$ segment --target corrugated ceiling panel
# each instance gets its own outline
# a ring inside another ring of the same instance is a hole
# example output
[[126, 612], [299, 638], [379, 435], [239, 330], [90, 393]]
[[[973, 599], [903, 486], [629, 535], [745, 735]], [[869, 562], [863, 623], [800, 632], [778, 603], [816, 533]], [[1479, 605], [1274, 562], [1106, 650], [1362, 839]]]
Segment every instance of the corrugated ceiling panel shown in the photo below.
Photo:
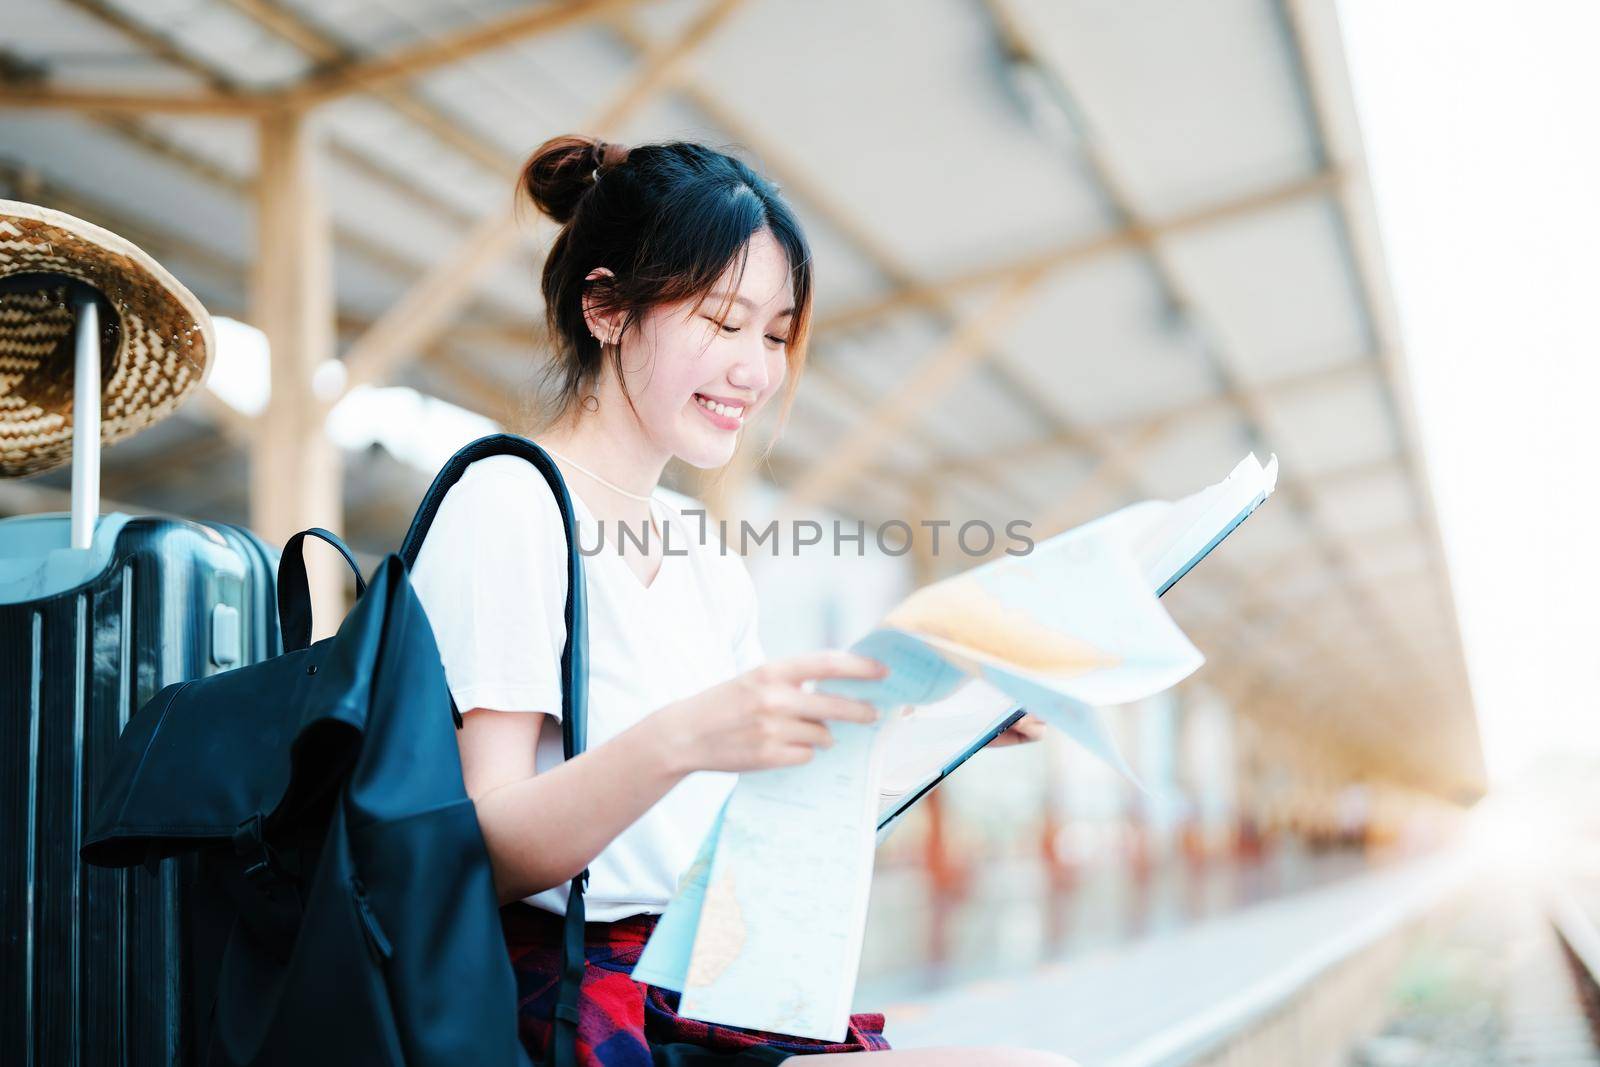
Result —
[[[811, 376], [801, 387], [782, 440], [790, 454], [803, 455], [808, 462], [829, 455], [859, 424], [862, 414], [861, 406], [837, 390], [831, 389], [816, 376]], [[869, 465], [902, 471], [919, 471], [927, 461], [924, 449], [902, 435], [894, 438], [877, 453]]]
[[868, 331], [856, 330], [829, 345], [826, 351], [817, 353], [817, 361], [856, 382], [866, 394], [885, 397], [901, 389], [922, 364], [946, 340], [942, 332], [919, 318], [901, 316], [877, 320]]
[[147, 53], [125, 35], [85, 12], [53, 0], [15, 0], [7, 5], [3, 49], [25, 64], [38, 63], [52, 81], [76, 88], [124, 89], [148, 92], [184, 92], [203, 87], [199, 79]]
[[[590, 119], [610, 104], [638, 71], [633, 52], [607, 32], [585, 25], [538, 37], [525, 39], [431, 72], [417, 82], [417, 92], [458, 116], [464, 124], [519, 159], [545, 138], [560, 133], [607, 133], [590, 129]], [[612, 131], [620, 141], [629, 139], [619, 131]]]
[[1386, 602], [1398, 616], [1415, 618], [1427, 628], [1436, 628], [1449, 617], [1444, 613], [1436, 572], [1426, 568], [1407, 573], [1394, 573], [1378, 584], [1375, 594]]
[[706, 11], [704, 0], [652, 0], [652, 2], [638, 4], [629, 12], [639, 27], [655, 37], [677, 36], [687, 30], [691, 23]]
[[[1108, 225], [1099, 200], [1067, 161], [1028, 126], [1000, 79], [999, 54], [989, 22], [979, 6], [954, 0], [893, 0], [872, 4], [821, 0], [807, 5], [804, 21], [786, 4], [754, 3], [695, 55], [692, 66], [700, 84], [756, 130], [782, 131], [782, 140], [832, 192], [838, 203], [918, 276], [935, 278], [986, 262], [1003, 262]], [[885, 44], [902, 38], [914, 26], [917, 48], [896, 50], [887, 71]], [[779, 62], [786, 56], [826, 57], [824, 63], [792, 67]]]
[[[0, 111], [0, 139], [11, 159], [37, 168], [49, 181], [79, 193], [87, 200], [115, 206], [119, 214], [158, 229], [167, 230], [216, 253], [242, 262], [253, 247], [253, 221], [239, 198], [191, 176], [186, 170], [101, 131], [92, 122], [75, 115]], [[115, 175], [115, 182], [107, 182], [107, 175]]]
[[310, 70], [311, 63], [300, 51], [231, 6], [219, 3], [197, 3], [192, 0], [123, 0], [112, 5], [140, 25], [171, 40], [180, 49], [214, 67], [231, 82], [254, 88], [268, 88], [297, 80]]
[[[936, 481], [929, 486], [929, 494], [919, 507], [914, 499], [906, 500], [907, 507], [894, 517], [913, 526], [918, 537], [926, 536], [926, 545], [931, 548], [937, 536], [938, 552], [945, 564], [956, 569], [964, 569], [974, 561], [955, 558], [961, 555], [955, 537], [960, 527], [967, 522], [988, 523], [996, 532], [997, 541], [1004, 536], [1004, 523], [1014, 516], [1015, 506], [1008, 496], [975, 476], [954, 475]], [[981, 551], [983, 538], [973, 531], [973, 545]], [[925, 521], [934, 525], [929, 527], [918, 526]]]
[[1357, 469], [1400, 456], [1400, 444], [1386, 395], [1387, 386], [1375, 364], [1369, 373], [1351, 376], [1322, 387], [1263, 400], [1266, 417], [1265, 433], [1270, 446], [1279, 453], [1284, 472], [1307, 480], [1346, 469]]
[[476, 5], [455, 0], [442, 4], [434, 0], [279, 0], [283, 6], [295, 12], [301, 19], [332, 33], [360, 54], [383, 53], [417, 43], [429, 35], [456, 31], [480, 20]]
[[[863, 257], [854, 244], [837, 230], [825, 223], [820, 215], [805, 202], [789, 195], [788, 200], [799, 221], [812, 253], [814, 297], [813, 323], [837, 309], [883, 294], [890, 288], [880, 271]], [[813, 333], [813, 348], [831, 344], [837, 335]]]
[[1048, 500], [1037, 515], [1027, 516], [1034, 524], [1033, 533], [1036, 538], [1041, 539], [1063, 532], [1142, 499], [1148, 498], [1148, 493], [1132, 486], [1122, 479], [1101, 477], [1097, 467], [1053, 500]]
[[1039, 288], [1036, 298], [1006, 324], [1003, 356], [1008, 366], [1037, 389], [1040, 398], [1075, 424], [1100, 425], [1165, 411], [1203, 399], [1215, 392], [1213, 371], [1203, 355], [1163, 317], [1166, 309], [1145, 259], [1122, 252], [1065, 271]]
[[1353, 553], [1353, 564], [1367, 586], [1384, 585], [1400, 577], [1407, 577], [1422, 573], [1431, 573], [1434, 565], [1434, 557], [1430, 548], [1419, 534], [1404, 540], [1392, 540], [1373, 548], [1363, 548]]
[[250, 181], [256, 173], [259, 143], [255, 124], [228, 118], [210, 118], [195, 116], [151, 116], [138, 118], [138, 123], [187, 155], [215, 166], [240, 181]]
[[488, 172], [482, 165], [447, 147], [443, 142], [387, 105], [367, 97], [354, 96], [330, 104], [318, 114], [334, 138], [411, 181], [463, 213], [477, 218], [492, 209], [502, 209], [511, 196], [512, 177]]
[[1337, 534], [1353, 538], [1365, 533], [1388, 530], [1416, 519], [1417, 511], [1410, 481], [1399, 469], [1377, 473], [1357, 479], [1341, 480], [1325, 488], [1313, 486], [1316, 511], [1323, 526]]
[[950, 390], [926, 409], [919, 421], [924, 430], [945, 440], [952, 455], [981, 456], [1005, 449], [1018, 447], [1045, 434], [1050, 426], [1039, 418], [1033, 405], [1020, 402], [1016, 396], [998, 381], [989, 367], [978, 365], [970, 369]]
[[1219, 411], [1184, 420], [1159, 436], [1138, 454], [1137, 466], [1141, 473], [1141, 487], [1146, 494], [1165, 499], [1177, 499], [1222, 480], [1253, 447], [1253, 443], [1231, 412]]
[[334, 259], [335, 284], [338, 291], [341, 311], [369, 320], [378, 318], [399, 300], [407, 290], [410, 281], [372, 263], [365, 257], [354, 253], [347, 247], [336, 247]]
[[1143, 215], [1158, 219], [1284, 183], [1313, 171], [1317, 157], [1279, 15], [1271, 0], [1215, 0], [1202, 4], [1173, 3], [1168, 0], [1015, 0], [1023, 29], [1063, 75], [1094, 135], [1108, 147], [1116, 169]]
[[1273, 600], [1287, 604], [1302, 605], [1322, 597], [1333, 595], [1343, 580], [1342, 574], [1335, 572], [1321, 559], [1313, 557], [1308, 560], [1306, 565], [1285, 574], [1275, 580], [1270, 595]]
[[1259, 383], [1324, 369], [1370, 354], [1368, 326], [1361, 297], [1357, 292], [1337, 211], [1331, 201], [1321, 197], [1305, 199], [1224, 223], [1182, 233], [1164, 242], [1184, 286], [1199, 306], [1201, 328], [1216, 330], [1226, 364], [1246, 382]]
[[[403, 277], [409, 284], [466, 240], [469, 230], [448, 217], [423, 209], [414, 198], [403, 196], [330, 158], [326, 163], [324, 188], [330, 210], [341, 222], [343, 228], [360, 235], [374, 246], [391, 252], [407, 268]], [[538, 304], [536, 287], [530, 280], [504, 267], [491, 271], [477, 291], [504, 314], [522, 314]]]
[[420, 273], [464, 238], [463, 228], [443, 213], [426, 211], [416, 199], [374, 181], [361, 172], [350, 168], [337, 159], [328, 159], [323, 166], [325, 195], [328, 209], [345, 227], [392, 251], [397, 258], [407, 261], [415, 273]]
[[1098, 469], [1098, 462], [1087, 453], [1063, 447], [1042, 451], [1033, 451], [1005, 464], [1013, 479], [1023, 485], [1042, 508], [1057, 512], [1068, 503], [1074, 491], [1092, 471]]

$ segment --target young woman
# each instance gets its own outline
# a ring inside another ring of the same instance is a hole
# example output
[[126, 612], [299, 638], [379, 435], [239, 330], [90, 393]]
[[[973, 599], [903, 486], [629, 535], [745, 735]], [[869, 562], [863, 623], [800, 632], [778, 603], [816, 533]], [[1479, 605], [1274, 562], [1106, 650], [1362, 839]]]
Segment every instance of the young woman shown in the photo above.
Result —
[[[579, 1027], [580, 1055], [590, 1064], [777, 1063], [791, 1055], [886, 1050], [881, 1014], [856, 1014], [839, 1044], [701, 1023], [677, 1015], [678, 994], [633, 982], [628, 974], [739, 772], [801, 763], [830, 742], [829, 720], [871, 721], [869, 704], [809, 690], [807, 681], [882, 677], [883, 665], [839, 651], [765, 662], [756, 633], [755, 591], [739, 556], [702, 537], [702, 526], [652, 494], [669, 458], [712, 469], [732, 459], [744, 424], [781, 392], [787, 405], [803, 361], [813, 289], [809, 248], [793, 215], [771, 184], [730, 156], [687, 141], [625, 147], [570, 135], [545, 142], [525, 164], [521, 185], [534, 204], [562, 226], [544, 264], [542, 286], [553, 349], [554, 418], [536, 440], [557, 460], [571, 491], [585, 559], [591, 657], [588, 750], [569, 762], [562, 759], [559, 658], [565, 638], [566, 550], [559, 510], [541, 476], [519, 457], [497, 456], [476, 461], [446, 495], [410, 576], [434, 628], [453, 695], [465, 719], [458, 736], [465, 780], [485, 835], [519, 988], [519, 1031], [532, 1054], [543, 1054], [552, 1023], [568, 882], [587, 865], [588, 956]], [[1001, 1050], [951, 1049], [883, 1052], [897, 1064], [1065, 1063], [1052, 1055]]]

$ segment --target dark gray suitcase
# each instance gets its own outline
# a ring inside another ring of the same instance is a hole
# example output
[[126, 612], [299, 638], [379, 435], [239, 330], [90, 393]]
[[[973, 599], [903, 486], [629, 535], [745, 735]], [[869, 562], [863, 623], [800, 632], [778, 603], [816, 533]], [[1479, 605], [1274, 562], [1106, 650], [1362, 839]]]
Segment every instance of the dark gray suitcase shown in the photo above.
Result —
[[80, 843], [114, 742], [131, 717], [164, 686], [282, 654], [276, 599], [278, 553], [242, 527], [99, 512], [104, 295], [74, 277], [61, 277], [73, 306], [72, 367], [72, 475], [71, 512], [0, 519], [0, 847], [0, 1061], [7, 1065], [184, 1065], [192, 1063], [209, 991], [186, 987], [217, 970], [209, 957], [220, 951], [205, 915], [206, 893], [185, 896], [195, 870], [168, 859], [148, 872], [87, 867], [79, 858]]
[[5, 941], [0, 970], [0, 1048], [6, 1064], [192, 1064], [192, 1036], [202, 1021], [184, 1017], [210, 998], [183, 987], [188, 975], [213, 973], [203, 958], [212, 948], [191, 938], [184, 891], [194, 869], [168, 859], [154, 872], [89, 868], [77, 855], [100, 769], [128, 718], [166, 685], [282, 654], [274, 585], [279, 552], [242, 527], [112, 513], [100, 517], [89, 549], [69, 549], [70, 515], [54, 514], [0, 519], [0, 840], [5, 841], [0, 906]]

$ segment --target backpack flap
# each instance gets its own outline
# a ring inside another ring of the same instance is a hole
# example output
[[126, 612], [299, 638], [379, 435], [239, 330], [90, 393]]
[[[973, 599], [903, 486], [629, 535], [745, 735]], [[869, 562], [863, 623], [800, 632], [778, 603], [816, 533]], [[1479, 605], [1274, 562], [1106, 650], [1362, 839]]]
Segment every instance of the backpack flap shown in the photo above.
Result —
[[[275, 807], [289, 780], [289, 749], [297, 723], [284, 714], [285, 688], [305, 687], [307, 650], [204, 678], [168, 685], [137, 711], [118, 739], [99, 787], [81, 853], [86, 862], [103, 867], [125, 867], [199, 848], [231, 847], [233, 833], [248, 817]], [[226, 713], [229, 727], [219, 730], [217, 718]]]
[[[337, 536], [318, 527], [293, 534], [282, 551], [276, 588], [286, 652], [271, 659], [165, 687], [137, 711], [119, 737], [98, 790], [95, 808], [80, 856], [97, 866], [124, 867], [143, 862], [152, 869], [164, 857], [199, 848], [230, 846], [257, 880], [271, 866], [263, 815], [272, 828], [321, 804], [335, 791], [359, 749], [367, 711], [366, 692], [381, 635], [372, 609], [361, 611], [367, 589], [351, 552]], [[302, 548], [308, 534], [328, 541], [355, 571], [358, 603], [332, 637], [310, 645], [311, 613]]]
[[245, 847], [251, 836], [235, 837], [252, 819], [264, 821], [259, 830], [270, 837], [285, 820], [309, 810], [334, 792], [359, 749], [365, 724], [367, 679], [359, 673], [364, 662], [369, 665], [379, 635], [360, 633], [359, 611], [353, 611], [337, 634], [304, 649], [214, 675], [166, 686], [137, 711], [118, 740], [99, 788], [81, 856], [96, 866], [125, 867], [196, 849]]

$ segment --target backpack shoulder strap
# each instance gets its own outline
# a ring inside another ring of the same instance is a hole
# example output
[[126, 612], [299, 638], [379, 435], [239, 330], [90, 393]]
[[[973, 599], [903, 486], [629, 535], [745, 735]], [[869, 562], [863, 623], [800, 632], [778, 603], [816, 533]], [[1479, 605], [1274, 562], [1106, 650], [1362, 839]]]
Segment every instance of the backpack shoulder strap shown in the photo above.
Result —
[[[586, 709], [588, 669], [586, 590], [572, 502], [560, 472], [547, 452], [526, 437], [498, 432], [478, 439], [463, 447], [448, 460], [430, 485], [398, 552], [408, 571], [415, 563], [419, 550], [448, 489], [460, 479], [468, 464], [491, 455], [510, 454], [524, 457], [543, 475], [558, 504], [566, 536], [568, 563], [568, 589], [565, 607], [566, 640], [561, 657], [563, 752], [567, 760], [584, 751], [586, 740]], [[587, 867], [571, 881], [564, 924], [563, 966], [548, 1054], [551, 1067], [576, 1067], [576, 1039], [582, 979], [586, 957], [584, 892], [590, 876]], [[458, 730], [464, 722], [452, 694], [450, 707]]]
[[[518, 455], [532, 464], [546, 480], [560, 510], [567, 543], [568, 577], [565, 613], [566, 640], [561, 657], [563, 754], [569, 760], [586, 749], [588, 663], [586, 595], [582, 557], [578, 545], [573, 506], [562, 476], [549, 454], [529, 439], [515, 434], [499, 433], [482, 437], [461, 448], [445, 463], [426, 492], [398, 553], [408, 570], [414, 565], [423, 541], [446, 494], [473, 461], [497, 454]], [[462, 724], [462, 715], [451, 695], [452, 716], [458, 729]]]

